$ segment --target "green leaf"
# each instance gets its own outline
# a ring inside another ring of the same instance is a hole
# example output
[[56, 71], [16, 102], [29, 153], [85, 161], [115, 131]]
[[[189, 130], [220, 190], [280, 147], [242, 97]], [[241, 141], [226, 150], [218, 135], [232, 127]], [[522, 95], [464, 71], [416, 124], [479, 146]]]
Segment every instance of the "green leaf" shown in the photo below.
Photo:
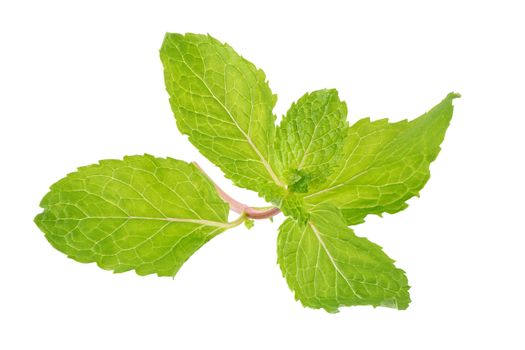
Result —
[[347, 227], [343, 217], [335, 207], [323, 203], [312, 209], [309, 220], [304, 226], [289, 218], [280, 226], [278, 240], [278, 262], [289, 286], [295, 292], [295, 296], [305, 307], [322, 308], [329, 312], [337, 312], [340, 306], [369, 305], [406, 309], [410, 302], [408, 281], [403, 271], [394, 266], [394, 261], [385, 254], [380, 247], [364, 238], [357, 237], [351, 229]]
[[437, 157], [453, 112], [452, 100], [460, 96], [452, 92], [440, 103], [428, 112], [409, 122], [405, 121], [390, 123], [386, 119], [371, 121], [367, 118], [359, 121], [350, 127], [345, 146], [342, 164], [329, 178], [322, 188], [304, 197], [306, 204], [331, 203], [340, 209], [349, 225], [361, 223], [368, 214], [396, 213], [407, 207], [406, 200], [418, 194], [430, 177], [429, 165]]
[[348, 124], [346, 120], [347, 110], [346, 103], [339, 100], [338, 94], [335, 89], [325, 89], [306, 94], [291, 106], [277, 130], [277, 139], [276, 144], [282, 171], [282, 177], [286, 179], [288, 189], [294, 192], [306, 193], [316, 185], [323, 182], [337, 164], [342, 153], [341, 150], [347, 134]]
[[273, 148], [275, 136], [275, 117], [272, 111], [276, 101], [266, 81], [265, 74], [251, 63], [237, 54], [231, 47], [218, 41], [210, 36], [191, 34], [182, 35], [167, 33], [160, 51], [161, 60], [164, 66], [165, 84], [170, 97], [170, 103], [180, 131], [189, 136], [189, 140], [211, 161], [222, 169], [226, 176], [238, 186], [257, 191], [264, 196], [272, 199], [284, 189], [284, 184], [276, 174]]
[[103, 160], [98, 164], [83, 167], [54, 184], [40, 204], [44, 211], [35, 218], [36, 223], [54, 247], [77, 261], [86, 263], [95, 262], [102, 268], [119, 272], [134, 270], [141, 275], [156, 273], [160, 276], [174, 276], [181, 266], [192, 254], [213, 237], [238, 223], [228, 223], [228, 205], [218, 195], [213, 185], [194, 165], [170, 158], [164, 159], [145, 156], [127, 156], [122, 160]]
[[305, 222], [308, 218], [309, 214], [306, 209], [304, 201], [302, 197], [294, 193], [289, 193], [283, 197], [281, 201], [278, 202], [278, 206], [284, 215], [291, 217], [301, 222]]

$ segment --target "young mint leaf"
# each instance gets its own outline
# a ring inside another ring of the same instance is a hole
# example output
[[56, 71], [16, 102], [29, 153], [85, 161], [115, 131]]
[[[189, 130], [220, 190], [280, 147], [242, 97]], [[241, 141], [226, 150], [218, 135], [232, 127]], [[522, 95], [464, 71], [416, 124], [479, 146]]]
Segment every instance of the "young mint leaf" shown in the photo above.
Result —
[[165, 84], [170, 97], [170, 103], [180, 131], [189, 136], [189, 140], [211, 161], [222, 169], [226, 176], [238, 186], [257, 191], [271, 200], [282, 195], [285, 185], [276, 173], [273, 147], [275, 135], [275, 117], [272, 111], [276, 101], [266, 81], [265, 74], [251, 63], [237, 54], [231, 47], [218, 41], [210, 36], [191, 34], [182, 35], [167, 33], [160, 51], [161, 60], [164, 66]]
[[289, 193], [282, 198], [278, 203], [278, 205], [283, 214], [299, 221], [299, 222], [303, 222], [307, 221], [309, 214], [306, 208], [303, 198], [297, 194], [293, 193]]
[[460, 96], [452, 92], [439, 104], [423, 115], [409, 122], [405, 121], [390, 123], [385, 119], [371, 122], [368, 118], [360, 120], [350, 127], [341, 164], [328, 179], [323, 188], [308, 194], [303, 198], [308, 205], [326, 202], [333, 204], [341, 210], [348, 225], [360, 224], [368, 214], [396, 213], [406, 208], [408, 199], [418, 194], [430, 177], [429, 166], [438, 154], [453, 112], [452, 100]]
[[380, 247], [364, 238], [357, 237], [351, 229], [347, 227], [343, 217], [335, 207], [327, 204], [320, 204], [311, 210], [309, 221], [304, 226], [289, 218], [280, 226], [278, 240], [278, 262], [289, 286], [295, 293], [295, 297], [305, 306], [313, 308], [322, 308], [329, 312], [337, 312], [340, 306], [367, 305], [393, 307], [401, 310], [407, 308], [410, 302], [408, 281], [403, 271], [394, 266], [394, 261], [385, 254]]
[[254, 224], [254, 220], [250, 219], [248, 219], [244, 221], [245, 228], [246, 227], [249, 231], [252, 227], [253, 229]]
[[104, 160], [97, 164], [83, 167], [54, 184], [40, 204], [44, 211], [35, 218], [36, 223], [54, 247], [77, 261], [86, 263], [95, 262], [102, 268], [119, 272], [134, 270], [141, 275], [156, 273], [160, 276], [174, 276], [181, 266], [192, 254], [213, 237], [238, 223], [228, 223], [228, 206], [218, 195], [212, 183], [193, 165], [169, 158], [165, 159], [143, 156], [127, 156], [122, 160]]
[[306, 94], [293, 104], [277, 129], [276, 146], [282, 169], [282, 176], [286, 181], [289, 190], [293, 192], [306, 193], [316, 185], [323, 182], [337, 164], [341, 154], [341, 149], [348, 132], [348, 124], [346, 120], [347, 110], [346, 104], [340, 100], [336, 89], [325, 89]]

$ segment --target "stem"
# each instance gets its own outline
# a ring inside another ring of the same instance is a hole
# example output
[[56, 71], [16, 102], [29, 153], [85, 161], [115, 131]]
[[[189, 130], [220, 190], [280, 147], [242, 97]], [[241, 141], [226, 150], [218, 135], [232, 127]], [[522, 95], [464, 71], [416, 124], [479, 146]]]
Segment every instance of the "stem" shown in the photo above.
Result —
[[272, 217], [280, 213], [280, 209], [276, 207], [270, 207], [269, 209], [265, 209], [255, 208], [242, 203], [236, 200], [229, 195], [220, 188], [196, 162], [191, 163], [200, 170], [214, 185], [218, 193], [222, 199], [229, 203], [230, 209], [239, 214], [244, 214], [247, 218], [254, 219], [264, 219]]

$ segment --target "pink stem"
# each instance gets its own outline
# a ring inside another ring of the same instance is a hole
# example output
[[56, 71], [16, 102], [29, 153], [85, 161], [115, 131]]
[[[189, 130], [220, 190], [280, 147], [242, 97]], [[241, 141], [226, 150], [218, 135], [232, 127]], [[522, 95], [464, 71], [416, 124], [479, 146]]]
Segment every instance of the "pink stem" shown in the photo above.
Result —
[[251, 207], [236, 200], [229, 195], [220, 188], [196, 162], [191, 163], [200, 170], [214, 185], [218, 193], [225, 201], [229, 203], [231, 210], [240, 214], [244, 213], [248, 218], [255, 219], [264, 219], [272, 217], [280, 213], [280, 209], [276, 207], [264, 210]]

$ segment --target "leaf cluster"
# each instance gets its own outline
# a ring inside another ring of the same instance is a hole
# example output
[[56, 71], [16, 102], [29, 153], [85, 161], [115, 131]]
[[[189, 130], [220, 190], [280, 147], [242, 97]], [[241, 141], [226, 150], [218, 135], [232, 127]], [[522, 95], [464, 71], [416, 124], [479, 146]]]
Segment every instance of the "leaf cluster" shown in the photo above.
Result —
[[[244, 222], [247, 228], [253, 227], [253, 220], [268, 217], [280, 211], [287, 217], [279, 229], [277, 244], [278, 263], [289, 286], [304, 306], [336, 312], [340, 306], [367, 305], [406, 309], [410, 302], [408, 281], [403, 270], [399, 269], [378, 245], [356, 235], [350, 226], [362, 223], [367, 215], [399, 212], [407, 207], [407, 200], [417, 195], [430, 177], [429, 165], [437, 156], [453, 112], [452, 100], [460, 95], [451, 93], [437, 105], [416, 119], [392, 123], [385, 119], [373, 121], [367, 118], [348, 125], [346, 103], [340, 99], [335, 89], [325, 89], [307, 93], [294, 102], [278, 126], [273, 111], [277, 97], [270, 89], [264, 73], [229, 47], [210, 36], [191, 34], [167, 34], [160, 51], [169, 100], [180, 132], [188, 136], [190, 142], [237, 186], [256, 192], [275, 207], [268, 209], [251, 208], [232, 199], [216, 186], [198, 166], [170, 158], [163, 159], [148, 155], [124, 157], [120, 160], [103, 160], [96, 164], [80, 168], [54, 184], [40, 204], [44, 211], [36, 216], [35, 222], [55, 248], [82, 263], [94, 262], [102, 268], [119, 272], [134, 270], [141, 275], [174, 276], [187, 259], [204, 244], [217, 235]], [[241, 212], [237, 220], [227, 221], [230, 209]]]

